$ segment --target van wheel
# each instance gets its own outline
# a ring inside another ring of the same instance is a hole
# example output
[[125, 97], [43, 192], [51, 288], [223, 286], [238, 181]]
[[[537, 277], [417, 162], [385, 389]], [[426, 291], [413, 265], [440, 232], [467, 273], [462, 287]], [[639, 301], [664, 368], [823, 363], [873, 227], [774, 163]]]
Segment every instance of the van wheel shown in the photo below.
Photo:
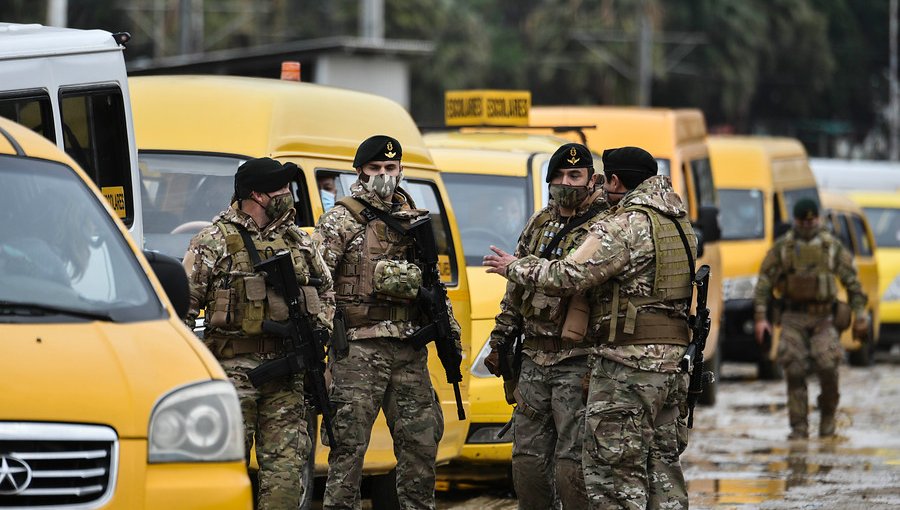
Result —
[[707, 385], [704, 389], [698, 400], [698, 404], [702, 406], [714, 406], [716, 402], [717, 389], [720, 373], [721, 355], [720, 348], [722, 344], [720, 342], [711, 360], [706, 361], [704, 364], [704, 371], [712, 372], [715, 382]]
[[761, 355], [761, 358], [758, 362], [758, 379], [763, 380], [781, 380], [783, 377], [783, 372], [780, 366], [776, 363], [768, 358], [767, 356]]
[[397, 492], [396, 477], [396, 469], [392, 469], [388, 474], [381, 475], [370, 476], [370, 496], [372, 503], [372, 510], [401, 510]]
[[865, 367], [870, 366], [874, 363], [874, 356], [876, 349], [876, 341], [874, 337], [874, 326], [870, 324], [868, 334], [868, 339], [858, 350], [849, 352], [849, 363], [853, 366]]

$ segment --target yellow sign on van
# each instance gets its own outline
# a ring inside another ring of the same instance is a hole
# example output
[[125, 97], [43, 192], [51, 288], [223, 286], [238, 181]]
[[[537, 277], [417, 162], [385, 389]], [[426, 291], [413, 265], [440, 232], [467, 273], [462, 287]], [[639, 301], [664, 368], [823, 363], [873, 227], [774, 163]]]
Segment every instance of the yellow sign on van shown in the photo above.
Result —
[[119, 218], [126, 218], [126, 212], [124, 186], [109, 186], [107, 187], [102, 187], [101, 191]]
[[445, 96], [445, 125], [450, 126], [478, 125], [499, 126], [527, 126], [529, 122], [529, 113], [531, 102], [531, 95], [529, 91], [498, 90], [468, 90], [464, 91], [446, 91]]

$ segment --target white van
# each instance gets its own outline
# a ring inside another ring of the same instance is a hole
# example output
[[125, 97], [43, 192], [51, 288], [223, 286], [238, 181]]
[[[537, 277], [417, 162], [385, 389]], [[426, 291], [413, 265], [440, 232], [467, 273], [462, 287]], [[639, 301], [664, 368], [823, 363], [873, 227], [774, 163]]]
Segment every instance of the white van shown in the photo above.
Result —
[[140, 196], [134, 192], [138, 187], [137, 159], [123, 51], [130, 36], [126, 33], [113, 34], [102, 30], [85, 30], [51, 27], [34, 24], [0, 23], [0, 116], [8, 118], [41, 134], [69, 154], [98, 186], [120, 219], [125, 223], [136, 242], [143, 245]]

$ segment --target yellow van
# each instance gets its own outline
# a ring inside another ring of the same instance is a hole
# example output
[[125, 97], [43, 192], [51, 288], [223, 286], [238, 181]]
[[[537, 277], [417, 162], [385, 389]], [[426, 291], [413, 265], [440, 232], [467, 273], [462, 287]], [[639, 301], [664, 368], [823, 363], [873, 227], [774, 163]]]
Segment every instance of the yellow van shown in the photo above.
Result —
[[470, 382], [471, 422], [466, 442], [458, 459], [440, 473], [442, 478], [460, 482], [508, 476], [513, 437], [510, 431], [498, 439], [497, 434], [510, 419], [512, 409], [505, 399], [501, 379], [495, 377], [486, 370], [483, 361], [490, 352], [489, 338], [506, 286], [506, 280], [498, 275], [486, 273], [481, 260], [492, 245], [514, 252], [521, 231], [532, 214], [546, 205], [548, 201], [546, 180], [547, 164], [554, 151], [569, 140], [551, 136], [519, 133], [483, 132], [474, 133], [439, 132], [426, 134], [424, 138], [440, 171], [456, 213], [466, 261], [466, 268], [471, 296], [472, 352], [477, 353], [469, 366], [472, 378]]
[[[565, 132], [560, 134], [574, 142], [585, 143], [592, 150], [599, 153], [608, 148], [624, 146], [638, 146], [648, 151], [657, 159], [660, 174], [670, 176], [675, 190], [684, 199], [692, 222], [703, 237], [703, 253], [696, 265], [707, 264], [711, 267], [711, 273], [708, 299], [712, 322], [705, 354], [707, 366], [717, 371], [720, 328], [723, 310], [722, 287], [722, 265], [719, 246], [718, 201], [707, 148], [705, 119], [701, 111], [692, 109], [580, 106], [532, 106], [530, 113], [531, 126], [582, 126], [582, 130]], [[703, 394], [699, 403], [708, 405], [715, 403], [716, 385], [712, 384]]]
[[[373, 134], [385, 133], [397, 138], [403, 144], [404, 186], [419, 207], [431, 210], [439, 252], [439, 266], [462, 331], [464, 359], [468, 357], [470, 333], [469, 298], [463, 252], [452, 209], [443, 184], [415, 123], [400, 105], [382, 97], [323, 86], [269, 79], [210, 76], [158, 76], [131, 78], [130, 85], [141, 171], [146, 247], [182, 257], [191, 237], [230, 202], [236, 168], [248, 158], [267, 156], [300, 166], [303, 178], [294, 186], [298, 225], [311, 228], [324, 209], [318, 186], [320, 181], [329, 181], [337, 191], [337, 199], [348, 193], [350, 185], [357, 177], [351, 163], [360, 142]], [[455, 397], [431, 344], [428, 365], [444, 413], [446, 426], [438, 453], [439, 464], [458, 456], [466, 437], [468, 420], [457, 420]], [[372, 487], [372, 498], [397, 497], [391, 474], [396, 463], [391, 438], [383, 417], [380, 413], [366, 456], [364, 474], [373, 475], [366, 485]], [[327, 473], [327, 448], [319, 447], [315, 456], [316, 474], [323, 475]], [[461, 390], [467, 407], [468, 376], [465, 370]]]
[[69, 157], [49, 141], [25, 127], [0, 118], [0, 262], [0, 335], [4, 344], [0, 365], [5, 380], [0, 402], [0, 507], [137, 509], [252, 509], [251, 490], [245, 466], [241, 412], [236, 394], [216, 360], [179, 319], [188, 307], [187, 279], [177, 260], [151, 253], [146, 259], [88, 175]]
[[900, 194], [885, 192], [860, 192], [849, 193], [850, 198], [863, 209], [875, 238], [875, 243], [877, 247], [875, 256], [877, 261], [879, 278], [879, 309], [880, 316], [879, 340], [878, 347], [887, 349], [894, 345], [900, 344]]
[[720, 201], [728, 205], [719, 212], [722, 231], [721, 249], [723, 263], [725, 318], [726, 328], [721, 342], [722, 360], [757, 362], [759, 378], [767, 379], [780, 378], [780, 373], [772, 358], [774, 349], [769, 353], [762, 353], [753, 337], [753, 321], [752, 300], [760, 266], [773, 241], [790, 226], [793, 206], [800, 198], [810, 198], [819, 203], [819, 194], [814, 176], [809, 166], [805, 149], [799, 141], [789, 138], [750, 136], [710, 136], [708, 140], [713, 172]]
[[[875, 237], [862, 209], [846, 195], [822, 191], [820, 195], [822, 202], [822, 215], [824, 225], [853, 253], [854, 261], [862, 287], [868, 298], [868, 309], [871, 319], [868, 341], [864, 343], [854, 340], [850, 328], [841, 334], [841, 342], [848, 354], [850, 365], [867, 366], [872, 364], [880, 333], [879, 280]], [[846, 302], [846, 292], [841, 286], [839, 298]]]

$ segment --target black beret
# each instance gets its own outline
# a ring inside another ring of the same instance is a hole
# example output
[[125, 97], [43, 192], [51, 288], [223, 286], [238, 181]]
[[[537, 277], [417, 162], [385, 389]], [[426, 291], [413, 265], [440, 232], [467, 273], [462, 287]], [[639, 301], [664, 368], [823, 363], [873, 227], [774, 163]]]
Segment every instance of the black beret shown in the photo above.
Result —
[[400, 160], [402, 155], [402, 149], [399, 141], [389, 136], [383, 135], [375, 135], [362, 142], [358, 148], [353, 163], [353, 168], [359, 168], [371, 161], [379, 161]]
[[290, 162], [283, 164], [273, 159], [267, 157], [248, 160], [239, 166], [235, 175], [234, 184], [236, 198], [247, 198], [252, 190], [260, 193], [267, 193], [279, 190], [291, 181], [296, 179], [299, 173], [299, 169], [295, 164]]
[[794, 206], [793, 211], [793, 217], [796, 219], [812, 219], [818, 217], [819, 212], [817, 202], [809, 198], [804, 198], [799, 200]]
[[549, 160], [546, 182], [550, 182], [555, 171], [560, 169], [577, 168], [589, 168], [591, 173], [593, 172], [593, 159], [590, 151], [584, 145], [577, 143], [569, 143], [563, 145], [556, 150]]
[[603, 152], [602, 159], [605, 173], [614, 173], [617, 171], [632, 172], [630, 173], [640, 174], [646, 178], [657, 174], [658, 170], [658, 165], [656, 159], [648, 152], [638, 147], [627, 146], [625, 147], [608, 149]]

